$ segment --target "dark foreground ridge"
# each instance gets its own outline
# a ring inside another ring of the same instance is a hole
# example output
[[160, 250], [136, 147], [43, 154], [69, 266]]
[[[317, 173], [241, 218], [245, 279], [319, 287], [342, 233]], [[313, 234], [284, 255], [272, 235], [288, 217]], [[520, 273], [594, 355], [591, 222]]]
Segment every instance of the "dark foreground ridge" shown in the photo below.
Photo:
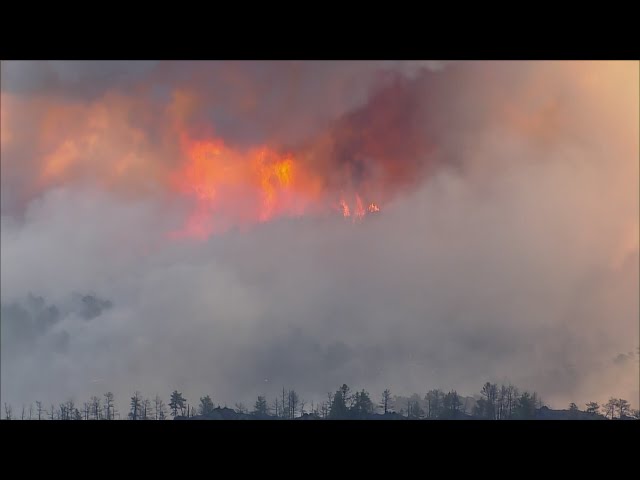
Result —
[[640, 411], [632, 409], [627, 400], [612, 397], [606, 404], [600, 405], [596, 402], [587, 402], [584, 411], [572, 402], [567, 410], [554, 410], [545, 405], [537, 393], [520, 389], [510, 384], [497, 385], [486, 381], [478, 395], [462, 397], [454, 389], [448, 392], [438, 389], [429, 390], [424, 396], [414, 394], [409, 397], [393, 396], [388, 388], [382, 393], [379, 403], [374, 403], [367, 390], [353, 391], [345, 383], [333, 393], [328, 393], [325, 402], [307, 402], [294, 390], [284, 390], [269, 403], [265, 395], [258, 395], [252, 410], [238, 402], [234, 408], [214, 404], [211, 395], [200, 397], [197, 407], [190, 404], [180, 391], [173, 390], [167, 405], [158, 394], [153, 399], [144, 397], [137, 390], [130, 399], [128, 411], [120, 413], [113, 393], [107, 392], [102, 397], [92, 396], [86, 403], [76, 405], [72, 400], [56, 405], [47, 406], [39, 401], [21, 408], [17, 413], [10, 404], [4, 403], [4, 420], [39, 420], [165, 420], [171, 417], [176, 420], [403, 420], [626, 420], [640, 419]]
[[[179, 415], [174, 418], [176, 420], [233, 420], [237, 421], [248, 420], [280, 420], [283, 418], [272, 415], [260, 415], [253, 413], [241, 413], [227, 407], [218, 407], [211, 412], [205, 415], [200, 414], [188, 417]], [[576, 412], [569, 410], [554, 410], [544, 406], [542, 408], [536, 409], [533, 420], [607, 420], [606, 416], [599, 414], [580, 411]], [[354, 418], [348, 417], [344, 419], [369, 420], [410, 420], [410, 418], [394, 412], [389, 412], [385, 414], [373, 413]], [[466, 413], [460, 412], [455, 416], [448, 419], [453, 420], [486, 420], [486, 418], [477, 417]], [[324, 418], [316, 414], [303, 413], [303, 415], [294, 418], [291, 420], [324, 420]], [[637, 420], [637, 418], [623, 414], [623, 417], [616, 420]], [[429, 418], [421, 418], [418, 418], [426, 420]]]

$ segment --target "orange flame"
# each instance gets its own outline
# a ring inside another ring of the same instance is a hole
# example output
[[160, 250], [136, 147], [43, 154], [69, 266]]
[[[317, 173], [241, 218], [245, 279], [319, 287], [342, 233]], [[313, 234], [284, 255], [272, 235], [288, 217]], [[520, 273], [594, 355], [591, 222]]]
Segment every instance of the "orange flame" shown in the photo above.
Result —
[[343, 215], [345, 218], [350, 217], [350, 209], [348, 205], [343, 198], [342, 200], [341, 198], [340, 203], [342, 209]]
[[[11, 126], [7, 111], [29, 111], [40, 131], [35, 147], [40, 154], [34, 156], [37, 174], [25, 184], [26, 197], [45, 189], [71, 182], [89, 181], [130, 198], [159, 192], [168, 187], [171, 194], [181, 197], [180, 208], [186, 208], [183, 221], [168, 237], [202, 239], [236, 228], [243, 229], [255, 224], [279, 218], [331, 214], [334, 209], [343, 217], [359, 222], [368, 213], [365, 193], [352, 188], [353, 181], [332, 158], [332, 137], [325, 137], [297, 152], [279, 151], [271, 146], [235, 147], [216, 135], [209, 124], [190, 125], [190, 118], [198, 106], [197, 96], [186, 91], [175, 91], [173, 100], [168, 107], [150, 105], [142, 98], [131, 98], [115, 92], [88, 104], [69, 104], [59, 99], [45, 99], [32, 104], [21, 98], [2, 95], [2, 151], [17, 141], [17, 130]], [[165, 118], [167, 124], [155, 125], [154, 116]], [[374, 189], [382, 194], [384, 186], [374, 185]], [[148, 130], [148, 124], [159, 127]]]
[[364, 217], [365, 213], [365, 211], [360, 196], [356, 194], [356, 206], [355, 215], [356, 219], [360, 220]]
[[[213, 234], [221, 233], [231, 228], [248, 226], [255, 223], [264, 222], [280, 217], [326, 212], [329, 198], [323, 191], [323, 178], [309, 170], [291, 154], [280, 154], [266, 147], [256, 148], [245, 151], [234, 150], [219, 139], [196, 141], [183, 137], [183, 149], [186, 157], [183, 166], [175, 175], [174, 182], [178, 190], [194, 202], [193, 208], [182, 230], [173, 233], [173, 237], [186, 237], [203, 240]], [[367, 213], [360, 195], [355, 193], [355, 205], [350, 206], [342, 196], [339, 203], [342, 216], [356, 221], [362, 220]]]
[[173, 237], [205, 238], [214, 233], [222, 233], [230, 228], [246, 226], [284, 216], [299, 216], [310, 212], [322, 210], [322, 178], [305, 169], [292, 154], [281, 154], [265, 147], [239, 151], [228, 146], [220, 139], [201, 141], [191, 140], [185, 136], [182, 141], [185, 158], [183, 165], [175, 174], [173, 179], [175, 188], [193, 201], [194, 207], [182, 231], [173, 233]]

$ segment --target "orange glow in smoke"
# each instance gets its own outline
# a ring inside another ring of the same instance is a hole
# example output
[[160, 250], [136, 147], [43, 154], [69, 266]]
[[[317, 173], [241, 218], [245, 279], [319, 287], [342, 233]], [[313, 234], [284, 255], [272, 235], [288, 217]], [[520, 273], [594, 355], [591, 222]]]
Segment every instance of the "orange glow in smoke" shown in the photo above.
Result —
[[[153, 105], [140, 98], [111, 93], [100, 99], [86, 103], [68, 102], [64, 99], [44, 97], [27, 101], [24, 97], [2, 94], [2, 161], [4, 170], [6, 162], [4, 151], [18, 141], [25, 142], [20, 130], [14, 127], [18, 112], [39, 128], [38, 138], [33, 141], [34, 154], [29, 157], [36, 175], [24, 186], [26, 198], [53, 187], [73, 183], [91, 183], [130, 199], [168, 193], [179, 209], [185, 209], [183, 220], [169, 233], [170, 238], [202, 239], [234, 229], [247, 229], [253, 225], [281, 218], [338, 214], [357, 222], [367, 214], [365, 189], [370, 187], [359, 180], [362, 191], [353, 186], [352, 180], [332, 158], [333, 145], [330, 141], [298, 151], [284, 151], [268, 145], [238, 146], [230, 144], [215, 134], [212, 127], [206, 124], [194, 126], [191, 117], [198, 108], [198, 96], [185, 89], [173, 91], [173, 99], [168, 106]], [[373, 191], [384, 193], [383, 186], [375, 185]], [[166, 123], [157, 123], [158, 118], [164, 119]]]
[[[177, 191], [191, 200], [193, 207], [182, 229], [171, 234], [175, 238], [207, 239], [210, 235], [224, 232], [232, 228], [244, 228], [254, 224], [282, 217], [298, 217], [306, 214], [327, 213], [330, 198], [323, 190], [323, 178], [308, 169], [291, 154], [277, 152], [267, 147], [254, 148], [242, 151], [231, 148], [222, 139], [194, 140], [183, 134], [182, 143], [185, 159], [182, 166], [173, 176], [173, 184]], [[363, 219], [367, 212], [360, 196], [355, 194], [354, 221]], [[351, 206], [342, 197], [339, 203], [343, 217], [351, 217]]]

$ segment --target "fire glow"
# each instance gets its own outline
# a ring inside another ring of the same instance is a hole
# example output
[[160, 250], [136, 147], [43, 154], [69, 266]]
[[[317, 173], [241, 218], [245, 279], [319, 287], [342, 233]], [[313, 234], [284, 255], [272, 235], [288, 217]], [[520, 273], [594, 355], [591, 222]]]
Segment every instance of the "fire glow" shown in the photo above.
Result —
[[328, 214], [336, 211], [355, 222], [363, 219], [367, 213], [379, 212], [380, 208], [373, 202], [365, 209], [362, 198], [356, 193], [350, 203], [342, 196], [337, 206], [332, 206], [331, 195], [323, 191], [324, 181], [321, 175], [308, 169], [292, 153], [279, 153], [265, 146], [239, 151], [227, 146], [222, 139], [202, 140], [192, 140], [183, 135], [182, 148], [185, 158], [181, 168], [174, 173], [172, 183], [176, 192], [187, 197], [192, 204], [192, 208], [182, 228], [169, 234], [171, 238], [187, 238], [203, 240], [213, 235], [223, 233], [232, 228], [245, 228], [278, 218]]

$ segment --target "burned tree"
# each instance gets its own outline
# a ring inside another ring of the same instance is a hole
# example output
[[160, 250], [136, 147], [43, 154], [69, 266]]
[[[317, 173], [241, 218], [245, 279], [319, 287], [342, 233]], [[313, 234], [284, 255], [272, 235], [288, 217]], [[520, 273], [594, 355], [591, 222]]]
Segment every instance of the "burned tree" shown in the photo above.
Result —
[[165, 420], [166, 418], [165, 404], [164, 403], [159, 395], [156, 395], [154, 401], [154, 412], [155, 420]]
[[392, 407], [392, 399], [390, 389], [385, 389], [382, 394], [382, 400], [379, 406], [383, 409], [383, 413], [386, 415]]
[[105, 399], [104, 403], [106, 418], [107, 420], [111, 420], [114, 419], [113, 411], [114, 409], [114, 394], [110, 392], [108, 392], [104, 394]]
[[142, 401], [140, 393], [136, 390], [130, 400], [130, 407], [129, 418], [132, 420], [138, 420], [140, 416], [142, 404], [141, 406]]

